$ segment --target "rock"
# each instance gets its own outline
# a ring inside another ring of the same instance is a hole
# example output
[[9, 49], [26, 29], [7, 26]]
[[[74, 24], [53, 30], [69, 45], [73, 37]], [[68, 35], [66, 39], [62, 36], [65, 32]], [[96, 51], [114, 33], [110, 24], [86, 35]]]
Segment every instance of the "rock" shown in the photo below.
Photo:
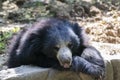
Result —
[[69, 14], [71, 10], [72, 6], [69, 5], [65, 3], [63, 3], [59, 1], [54, 1], [54, 3], [49, 4], [48, 8], [49, 7], [50, 8], [50, 12], [54, 13], [56, 17], [62, 18], [66, 18], [69, 19], [70, 18], [70, 14]]
[[120, 80], [120, 60], [114, 59], [112, 60], [111, 61], [111, 62], [113, 66], [113, 70], [114, 72], [113, 71], [114, 77], [114, 79], [112, 80]]
[[69, 71], [65, 72], [67, 71], [62, 71], [50, 70], [48, 76], [46, 80], [80, 80], [79, 76], [77, 76], [79, 75], [73, 72]]
[[92, 16], [94, 16], [98, 14], [101, 14], [101, 12], [97, 7], [93, 6], [92, 6], [90, 10]]
[[[89, 77], [86, 75], [81, 73], [79, 74], [69, 71], [59, 71], [48, 68], [43, 68], [32, 66], [23, 66], [15, 68], [14, 68], [0, 71], [0, 80], [80, 80], [84, 79], [82, 80], [86, 79], [87, 76], [88, 80], [92, 80], [93, 78], [89, 76]], [[82, 76], [82, 78], [79, 77]]]
[[[20, 66], [20, 67], [9, 69], [0, 71], [0, 80], [94, 80], [94, 78], [86, 74], [80, 73], [80, 74], [70, 71], [60, 71], [54, 70], [50, 68], [43, 68], [32, 66]], [[103, 80], [120, 80], [120, 59], [119, 57], [120, 55], [109, 56], [107, 55], [103, 55], [104, 59], [105, 59], [106, 69], [105, 79]]]
[[107, 30], [105, 34], [108, 36], [111, 36], [116, 37], [117, 35], [114, 30]]
[[86, 33], [89, 34], [90, 34], [91, 31], [90, 28], [86, 28]]
[[[117, 44], [114, 44], [110, 43], [112, 44], [108, 43], [102, 43], [96, 42], [92, 42], [91, 45], [98, 49], [101, 53], [101, 56], [102, 54], [106, 61], [107, 59], [108, 61], [109, 56], [108, 58], [104, 55], [110, 55], [114, 56], [115, 55], [119, 55], [120, 53], [120, 44], [115, 45]], [[117, 58], [115, 59], [120, 59], [120, 55], [119, 58], [115, 57]]]
[[50, 69], [45, 68], [47, 69], [38, 68], [40, 67], [25, 66], [20, 66], [22, 67], [19, 67], [11, 69], [4, 70], [0, 71], [0, 80], [46, 80], [49, 70]]
[[120, 27], [117, 31], [117, 34], [120, 38]]
[[105, 76], [105, 80], [113, 80], [113, 68], [111, 62], [108, 60], [105, 61], [106, 65], [106, 71]]
[[9, 2], [11, 1], [6, 1], [3, 3], [3, 7], [2, 8], [7, 11], [10, 12], [17, 11], [18, 10], [18, 6], [16, 4]]
[[[94, 78], [86, 74], [81, 73], [79, 74], [74, 72], [68, 71], [60, 71], [54, 70], [50, 68], [42, 68], [34, 66], [20, 66], [20, 67], [8, 69], [1, 70], [0, 73], [0, 80], [94, 80]], [[96, 47], [99, 51], [100, 49], [101, 54], [103, 57], [105, 61], [106, 66], [106, 70], [105, 79], [103, 80], [120, 80], [120, 44], [115, 45], [115, 44], [99, 43], [97, 42], [98, 43], [93, 42], [95, 43], [92, 43], [92, 46]], [[110, 53], [114, 53], [113, 52], [115, 53], [111, 55]]]

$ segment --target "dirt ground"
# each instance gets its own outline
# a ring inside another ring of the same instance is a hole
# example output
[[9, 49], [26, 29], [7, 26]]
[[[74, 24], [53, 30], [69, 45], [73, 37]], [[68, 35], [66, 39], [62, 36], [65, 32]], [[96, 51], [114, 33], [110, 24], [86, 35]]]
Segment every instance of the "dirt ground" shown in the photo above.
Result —
[[106, 43], [120, 44], [120, 11], [109, 11], [111, 12], [107, 12], [105, 16], [101, 15], [98, 16], [93, 18], [89, 18], [79, 22], [79, 24], [85, 27], [86, 31], [86, 32], [90, 37], [92, 41]]

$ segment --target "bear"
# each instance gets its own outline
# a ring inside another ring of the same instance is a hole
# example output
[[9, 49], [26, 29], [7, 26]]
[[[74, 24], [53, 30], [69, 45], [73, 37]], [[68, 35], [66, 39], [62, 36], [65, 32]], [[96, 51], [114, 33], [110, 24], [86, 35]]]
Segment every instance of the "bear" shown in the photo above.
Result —
[[105, 71], [105, 67], [104, 60], [101, 55], [99, 51], [95, 48], [89, 44], [89, 40], [87, 36], [86, 35], [85, 30], [75, 22], [70, 22], [72, 21], [62, 19], [54, 18], [43, 18], [31, 26], [33, 27], [29, 27], [26, 29], [24, 29], [21, 31], [13, 38], [8, 51], [9, 55], [8, 64], [8, 68], [12, 68], [21, 66], [22, 65], [33, 65], [45, 68], [51, 68], [59, 70], [73, 71], [78, 73], [80, 72], [93, 76], [97, 78], [104, 76]]

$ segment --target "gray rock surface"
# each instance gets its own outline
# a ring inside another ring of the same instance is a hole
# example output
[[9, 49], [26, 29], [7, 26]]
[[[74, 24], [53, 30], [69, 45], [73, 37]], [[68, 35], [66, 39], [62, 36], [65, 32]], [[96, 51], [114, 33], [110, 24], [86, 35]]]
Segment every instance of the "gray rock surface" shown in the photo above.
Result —
[[0, 71], [0, 80], [46, 80], [46, 79], [48, 75], [49, 69], [43, 69], [38, 67], [26, 66], [22, 66], [20, 67], [19, 67], [11, 69], [4, 70]]
[[[0, 80], [94, 80], [94, 78], [88, 75], [81, 73], [79, 74], [74, 72], [68, 71], [59, 71], [48, 68], [43, 68], [32, 66], [21, 66], [19, 67], [5, 70], [1, 70], [0, 73]], [[106, 60], [105, 58], [106, 67], [106, 71], [105, 80], [120, 80], [120, 61], [119, 57], [120, 55], [115, 55], [117, 56], [104, 56], [108, 58]]]
[[[67, 71], [59, 71], [48, 68], [43, 68], [32, 66], [20, 66], [20, 67], [9, 69], [1, 70], [0, 73], [0, 80], [95, 80], [94, 78], [88, 75], [81, 73], [80, 74], [73, 72], [69, 71], [65, 72]], [[106, 70], [105, 79], [103, 80], [120, 80], [120, 54], [119, 49], [120, 51], [120, 45], [119, 47], [120, 43], [119, 45], [103, 44], [96, 43], [92, 43], [92, 45], [96, 47], [101, 53], [105, 61], [106, 66]], [[114, 52], [114, 56], [113, 53], [113, 51]], [[110, 54], [111, 52], [112, 54]]]
[[113, 80], [120, 80], [120, 60], [116, 59], [115, 59], [111, 60], [111, 61], [113, 68], [113, 76], [114, 74]]
[[[44, 67], [44, 69], [39, 67], [31, 66], [23, 66], [19, 67], [11, 69], [4, 70], [0, 71], [0, 80], [82, 80], [82, 78], [89, 77], [86, 75], [82, 76], [84, 75], [82, 73], [78, 74], [70, 71], [65, 72], [67, 71], [59, 71], [47, 68], [45, 69]], [[93, 80], [91, 79], [93, 78], [89, 79], [89, 80]], [[83, 77], [80, 77], [81, 76]]]

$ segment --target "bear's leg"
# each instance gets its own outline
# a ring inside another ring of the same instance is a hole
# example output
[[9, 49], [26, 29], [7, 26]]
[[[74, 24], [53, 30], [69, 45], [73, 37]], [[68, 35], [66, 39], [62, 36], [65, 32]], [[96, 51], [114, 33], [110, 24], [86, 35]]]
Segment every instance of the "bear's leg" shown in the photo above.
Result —
[[82, 72], [88, 74], [89, 74], [98, 78], [100, 78], [102, 76], [103, 78], [104, 74], [105, 66], [104, 67], [104, 62], [98, 51], [94, 48], [93, 47], [89, 47], [85, 49], [84, 50], [81, 56], [74, 56], [73, 58], [72, 69], [77, 72]]
[[72, 69], [76, 72], [82, 72], [93, 76], [98, 77], [102, 76], [104, 73], [104, 69], [103, 68], [99, 66], [89, 62], [83, 58], [78, 56], [75, 56], [73, 59]]

